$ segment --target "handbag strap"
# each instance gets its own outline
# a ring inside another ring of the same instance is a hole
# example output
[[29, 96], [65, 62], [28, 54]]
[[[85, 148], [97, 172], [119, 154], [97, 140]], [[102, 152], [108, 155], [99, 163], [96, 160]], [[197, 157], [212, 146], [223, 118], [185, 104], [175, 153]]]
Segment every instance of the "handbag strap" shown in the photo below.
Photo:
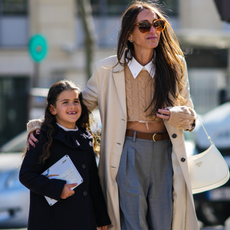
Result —
[[213, 143], [210, 136], [208, 134], [205, 128], [204, 127], [204, 126], [199, 116], [197, 114], [198, 120], [199, 118], [200, 123], [204, 130], [207, 136], [207, 137], [211, 143], [212, 145]]

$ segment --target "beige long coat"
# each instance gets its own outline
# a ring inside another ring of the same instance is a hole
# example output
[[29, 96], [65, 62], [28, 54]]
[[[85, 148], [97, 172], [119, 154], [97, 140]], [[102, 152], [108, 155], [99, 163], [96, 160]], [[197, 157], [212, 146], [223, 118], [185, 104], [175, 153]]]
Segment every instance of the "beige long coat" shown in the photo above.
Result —
[[[108, 230], [120, 230], [119, 200], [118, 195], [118, 189], [116, 181], [116, 177], [118, 170], [125, 137], [127, 119], [125, 85], [125, 78], [123, 68], [120, 64], [111, 69], [117, 62], [116, 56], [112, 56], [98, 63], [94, 70], [93, 75], [88, 82], [87, 87], [83, 92], [85, 103], [91, 112], [97, 107], [99, 107], [102, 123], [102, 128], [101, 147], [99, 169], [99, 174], [103, 191], [107, 202], [108, 210], [112, 225], [109, 226]], [[171, 113], [169, 121], [165, 121], [165, 125], [169, 134], [173, 146], [172, 151], [173, 177], [173, 215], [172, 230], [197, 230], [199, 229], [194, 207], [193, 197], [191, 189], [190, 180], [188, 169], [183, 130], [192, 130], [192, 125], [196, 115], [193, 109], [193, 105], [190, 97], [187, 71], [186, 69], [184, 80], [184, 88], [181, 95], [187, 100], [185, 106], [177, 106], [169, 108]], [[28, 131], [32, 131], [40, 127], [42, 121], [38, 119], [28, 122], [27, 127]]]
[[[102, 124], [101, 149], [99, 167], [99, 174], [103, 190], [107, 201], [108, 210], [112, 225], [107, 229], [112, 230], [120, 230], [119, 201], [116, 179], [123, 147], [125, 137], [127, 118], [125, 84], [125, 78], [123, 68], [120, 64], [112, 68], [117, 62], [117, 56], [112, 56], [97, 63], [94, 70], [93, 75], [89, 80], [86, 88], [83, 92], [83, 97], [88, 108], [91, 111], [97, 107], [99, 108]], [[185, 146], [184, 137], [182, 128], [191, 130], [193, 122], [195, 118], [195, 112], [191, 109], [193, 106], [190, 96], [188, 78], [186, 69], [185, 78], [185, 86], [182, 92], [183, 96], [187, 101], [186, 106], [179, 106], [170, 108], [171, 116], [169, 121], [165, 121], [165, 125], [170, 137], [173, 147], [172, 156], [173, 170], [174, 174], [173, 179], [173, 217], [172, 230], [198, 230], [198, 224], [195, 212], [194, 205], [189, 176]]]

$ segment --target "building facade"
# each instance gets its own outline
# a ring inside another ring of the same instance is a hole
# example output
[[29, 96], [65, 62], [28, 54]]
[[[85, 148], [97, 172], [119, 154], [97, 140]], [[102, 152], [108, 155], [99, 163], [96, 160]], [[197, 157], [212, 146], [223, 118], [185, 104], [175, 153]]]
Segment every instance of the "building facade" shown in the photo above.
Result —
[[[73, 0], [0, 0], [0, 146], [9, 139], [25, 129], [25, 125], [28, 120], [37, 116], [29, 117], [29, 94], [36, 75], [39, 87], [49, 87], [55, 82], [61, 79], [70, 79], [84, 88], [86, 86], [87, 78], [85, 72], [84, 31], [77, 1]], [[197, 112], [204, 113], [218, 105], [220, 91], [229, 87], [230, 66], [229, 62], [230, 32], [230, 24], [221, 21], [213, 0], [165, 0], [162, 7], [170, 17], [170, 21], [186, 54], [192, 95]], [[116, 54], [116, 47], [121, 15], [131, 1], [127, 0], [91, 0], [93, 16], [93, 23], [90, 29], [95, 38], [94, 52], [92, 53], [93, 65], [98, 61], [108, 56]], [[48, 52], [45, 59], [39, 63], [34, 63], [28, 51], [28, 45], [31, 37], [36, 34], [41, 34], [46, 38], [48, 45]]]

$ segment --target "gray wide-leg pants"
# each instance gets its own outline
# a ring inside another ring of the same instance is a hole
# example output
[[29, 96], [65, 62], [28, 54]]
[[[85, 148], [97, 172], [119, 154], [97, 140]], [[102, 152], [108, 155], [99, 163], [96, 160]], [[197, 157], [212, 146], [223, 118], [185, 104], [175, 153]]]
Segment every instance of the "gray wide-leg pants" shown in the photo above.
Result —
[[171, 230], [172, 214], [172, 179], [173, 175], [171, 155], [172, 147], [170, 139], [156, 142], [149, 140], [136, 138], [134, 132], [134, 137], [130, 137], [126, 136], [117, 177], [120, 207], [121, 227], [122, 230]]

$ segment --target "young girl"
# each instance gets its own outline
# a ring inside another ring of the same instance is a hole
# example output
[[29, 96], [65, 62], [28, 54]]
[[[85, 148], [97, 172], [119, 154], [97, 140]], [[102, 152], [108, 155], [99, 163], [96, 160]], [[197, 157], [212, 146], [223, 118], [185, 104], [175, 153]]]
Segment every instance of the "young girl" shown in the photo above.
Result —
[[[30, 210], [29, 215], [28, 230], [52, 230], [50, 229], [61, 230], [65, 229], [72, 230], [95, 230], [97, 226], [102, 230], [106, 230], [110, 222], [107, 211], [99, 180], [93, 147], [93, 140], [89, 125], [89, 114], [87, 108], [82, 101], [82, 95], [77, 87], [72, 82], [66, 81], [59, 81], [50, 88], [47, 99], [48, 104], [45, 110], [45, 118], [41, 130], [41, 135], [38, 135], [38, 142], [36, 146], [27, 151], [20, 170], [20, 180], [23, 185], [30, 189]], [[54, 179], [41, 175], [42, 173], [66, 154], [70, 157], [83, 179], [83, 183], [78, 186], [73, 190], [70, 189], [77, 184], [66, 184], [66, 180]], [[52, 206], [50, 206], [44, 196], [45, 195], [59, 201]]]

